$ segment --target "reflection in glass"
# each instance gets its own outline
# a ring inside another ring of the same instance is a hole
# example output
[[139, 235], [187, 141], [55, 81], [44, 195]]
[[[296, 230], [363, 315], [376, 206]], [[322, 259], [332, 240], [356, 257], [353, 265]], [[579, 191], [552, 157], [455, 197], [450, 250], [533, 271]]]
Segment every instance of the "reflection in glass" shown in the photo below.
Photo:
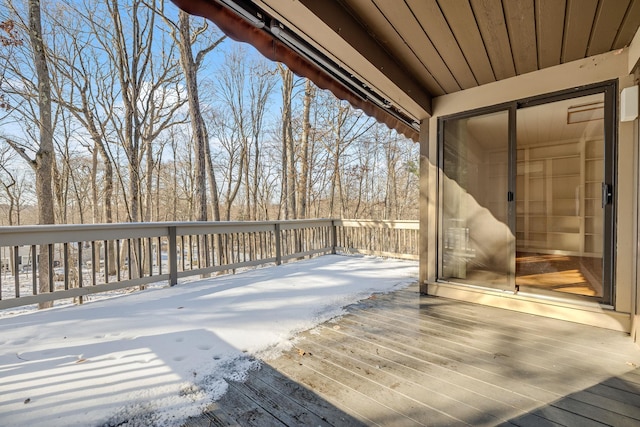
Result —
[[443, 156], [442, 207], [440, 246], [441, 250], [440, 278], [455, 282], [502, 288], [508, 287], [513, 237], [509, 229], [507, 196], [508, 188], [508, 110], [469, 118], [447, 120], [444, 124]]

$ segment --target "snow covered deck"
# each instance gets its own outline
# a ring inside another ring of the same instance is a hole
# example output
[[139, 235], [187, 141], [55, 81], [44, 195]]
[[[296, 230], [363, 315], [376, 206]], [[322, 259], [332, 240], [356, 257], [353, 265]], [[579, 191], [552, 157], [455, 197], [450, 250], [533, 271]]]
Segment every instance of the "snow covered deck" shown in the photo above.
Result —
[[246, 382], [230, 382], [229, 391], [202, 416], [189, 420], [187, 427], [219, 425], [262, 426], [295, 425], [371, 426], [467, 425], [476, 426], [634, 426], [640, 423], [640, 352], [627, 335], [607, 330], [483, 306], [419, 295], [417, 284], [386, 295], [377, 295], [349, 307], [347, 315], [299, 335], [294, 348], [250, 374]]
[[309, 260], [123, 296], [80, 305], [0, 318], [0, 426], [117, 426], [302, 425], [634, 425], [640, 422], [640, 353], [629, 337], [621, 333], [492, 308], [418, 295], [416, 262], [364, 257], [324, 256]]
[[240, 380], [251, 370], [258, 367], [260, 358], [271, 358], [290, 348], [294, 335], [343, 313], [343, 307], [377, 292], [386, 292], [416, 281], [418, 264], [414, 261], [385, 260], [371, 257], [330, 255], [298, 262], [162, 288], [157, 288], [76, 306], [65, 306], [0, 318], [0, 426], [138, 426], [142, 425], [165, 426], [181, 425], [190, 416], [199, 415], [213, 401], [226, 393], [228, 380]]

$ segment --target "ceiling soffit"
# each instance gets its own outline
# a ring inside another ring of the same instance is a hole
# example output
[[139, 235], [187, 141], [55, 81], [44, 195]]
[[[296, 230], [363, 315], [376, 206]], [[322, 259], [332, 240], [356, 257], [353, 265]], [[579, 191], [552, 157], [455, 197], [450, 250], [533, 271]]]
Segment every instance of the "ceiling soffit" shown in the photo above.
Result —
[[438, 96], [618, 49], [629, 45], [640, 24], [640, 0], [393, 0], [338, 0], [395, 60], [421, 82], [432, 96]]

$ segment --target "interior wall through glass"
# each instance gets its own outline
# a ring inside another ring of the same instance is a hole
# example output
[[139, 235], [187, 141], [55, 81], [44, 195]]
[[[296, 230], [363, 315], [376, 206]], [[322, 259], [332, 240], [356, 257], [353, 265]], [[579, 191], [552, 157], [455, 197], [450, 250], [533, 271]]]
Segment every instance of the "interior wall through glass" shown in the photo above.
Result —
[[441, 280], [501, 288], [508, 288], [513, 237], [509, 227], [507, 195], [509, 184], [509, 111], [500, 111], [472, 117], [443, 121], [442, 159], [441, 216], [440, 255]]
[[604, 180], [604, 94], [600, 93], [519, 109], [517, 114], [516, 234], [517, 238], [516, 271], [516, 285], [536, 291], [553, 291], [595, 297], [603, 297], [603, 256], [604, 212], [602, 194]]

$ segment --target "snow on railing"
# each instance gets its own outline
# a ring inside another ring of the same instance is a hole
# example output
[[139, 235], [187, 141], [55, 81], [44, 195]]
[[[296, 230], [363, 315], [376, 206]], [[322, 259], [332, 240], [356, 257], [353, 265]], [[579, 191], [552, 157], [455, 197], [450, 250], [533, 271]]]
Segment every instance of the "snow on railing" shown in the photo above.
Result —
[[[137, 287], [143, 288], [148, 284], [166, 281], [172, 286], [178, 283], [178, 279], [193, 276], [205, 277], [213, 273], [234, 272], [239, 269], [286, 262], [311, 256], [340, 252], [359, 253], [402, 258], [417, 259], [418, 221], [388, 221], [313, 219], [307, 220], [245, 222], [122, 223], [118, 224], [27, 226], [0, 227], [0, 309], [9, 308], [71, 298], [80, 304], [86, 295]], [[46, 279], [41, 283], [38, 278], [42, 275]]]

